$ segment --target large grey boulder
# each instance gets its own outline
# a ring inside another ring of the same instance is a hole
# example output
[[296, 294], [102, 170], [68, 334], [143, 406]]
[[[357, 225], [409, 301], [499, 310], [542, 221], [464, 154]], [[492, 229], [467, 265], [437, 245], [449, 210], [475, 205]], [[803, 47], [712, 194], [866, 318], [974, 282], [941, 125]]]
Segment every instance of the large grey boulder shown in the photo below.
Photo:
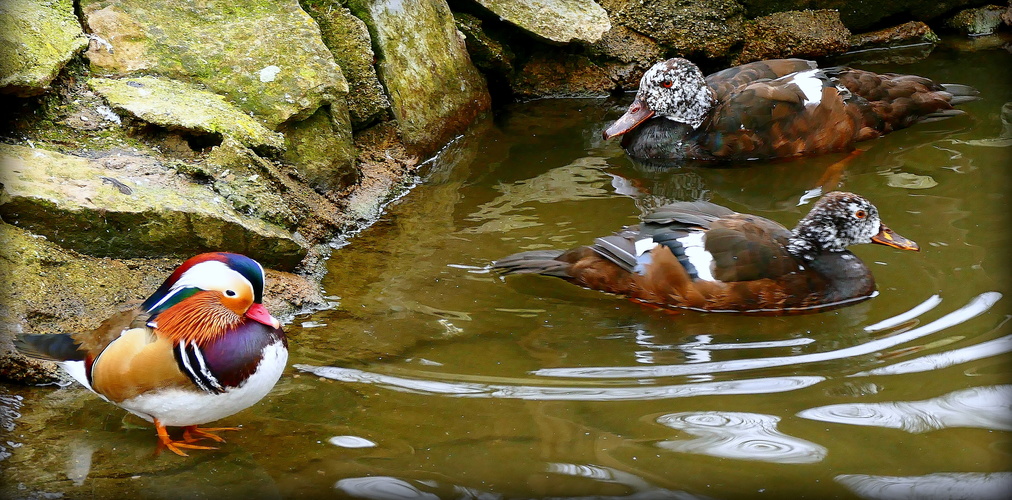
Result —
[[465, 47], [464, 37], [455, 27], [454, 20], [445, 0], [349, 0], [348, 4], [354, 14], [367, 23], [377, 52], [379, 74], [387, 89], [402, 140], [413, 154], [427, 155], [435, 152], [471, 124], [474, 118], [490, 108], [490, 98], [484, 78], [472, 64]]
[[347, 84], [331, 53], [322, 42], [317, 24], [300, 7], [296, 0], [261, 1], [241, 0], [204, 0], [200, 2], [151, 2], [147, 0], [81, 0], [81, 10], [93, 40], [86, 54], [94, 71], [99, 74], [120, 76], [152, 74], [203, 84], [211, 91], [224, 96], [244, 111], [252, 113], [273, 131], [282, 123], [308, 118], [321, 106], [345, 95], [348, 90]]
[[30, 96], [43, 93], [68, 61], [88, 44], [74, 11], [73, 1], [67, 0], [5, 0], [0, 3], [0, 92], [11, 93], [21, 96]]
[[140, 156], [90, 159], [21, 146], [1, 145], [0, 150], [0, 219], [50, 239], [63, 247], [100, 257], [187, 257], [197, 252], [215, 250], [232, 251], [249, 255], [267, 266], [283, 270], [293, 270], [308, 252], [308, 245], [302, 237], [259, 219], [240, 215], [217, 194], [206, 187], [170, 174], [153, 159]]
[[561, 43], [581, 42], [592, 43], [599, 41], [604, 33], [612, 27], [606, 11], [592, 0], [477, 0], [477, 2], [497, 15], [503, 20], [513, 24], [531, 34], [550, 42]]

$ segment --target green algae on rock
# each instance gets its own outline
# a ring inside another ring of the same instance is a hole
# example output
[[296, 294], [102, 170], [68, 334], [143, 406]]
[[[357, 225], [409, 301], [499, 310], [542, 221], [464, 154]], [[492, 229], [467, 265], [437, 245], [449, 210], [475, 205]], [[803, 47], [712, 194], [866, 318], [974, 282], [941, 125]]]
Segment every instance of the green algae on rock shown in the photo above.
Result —
[[57, 0], [46, 2], [27, 0], [6, 0], [0, 3], [0, 92], [13, 94], [24, 97], [43, 93], [68, 61], [87, 46], [88, 42], [74, 13], [73, 3], [69, 0]]
[[289, 148], [282, 157], [285, 161], [295, 166], [313, 188], [321, 192], [332, 191], [339, 191], [352, 185], [357, 181], [356, 159], [357, 153], [354, 146], [348, 110], [343, 102], [337, 101], [329, 106], [323, 106], [307, 119], [284, 125], [281, 129], [287, 139]]
[[348, 82], [349, 90], [347, 97], [348, 108], [353, 128], [357, 130], [386, 117], [390, 105], [373, 63], [375, 58], [368, 29], [364, 22], [353, 15], [349, 10], [336, 0], [302, 0], [303, 7], [319, 24], [323, 41], [333, 55]]
[[64, 247], [99, 257], [187, 257], [202, 251], [232, 251], [249, 255], [267, 266], [285, 270], [293, 270], [308, 252], [308, 243], [300, 236], [258, 219], [240, 215], [224, 203], [218, 195], [204, 186], [191, 183], [169, 174], [152, 159], [138, 156], [113, 177], [110, 170], [101, 166], [98, 159], [90, 159], [21, 146], [3, 145], [0, 149], [0, 216], [3, 220], [43, 236]]
[[368, 24], [379, 58], [378, 67], [381, 78], [387, 88], [402, 139], [413, 154], [431, 155], [472, 123], [475, 117], [489, 109], [491, 102], [484, 78], [472, 64], [466, 50], [463, 37], [456, 29], [453, 18], [445, 1], [411, 0], [352, 0], [347, 3], [354, 14]]
[[307, 118], [322, 105], [344, 96], [348, 91], [347, 83], [332, 55], [321, 40], [318, 25], [300, 7], [296, 0], [264, 1], [206, 0], [198, 3], [180, 2], [149, 2], [145, 0], [81, 0], [81, 9], [88, 28], [101, 43], [94, 43], [86, 54], [96, 74], [127, 76], [142, 72], [206, 85], [209, 90], [222, 95], [244, 111], [251, 112], [269, 128], [274, 129], [284, 122]]
[[266, 150], [275, 154], [284, 149], [284, 136], [268, 129], [217, 94], [208, 91], [191, 84], [171, 79], [147, 76], [117, 79], [99, 78], [89, 79], [88, 84], [93, 90], [105, 98], [111, 107], [119, 113], [132, 115], [138, 119], [171, 130], [183, 130], [201, 134], [212, 134], [234, 137], [243, 144], [257, 150]]

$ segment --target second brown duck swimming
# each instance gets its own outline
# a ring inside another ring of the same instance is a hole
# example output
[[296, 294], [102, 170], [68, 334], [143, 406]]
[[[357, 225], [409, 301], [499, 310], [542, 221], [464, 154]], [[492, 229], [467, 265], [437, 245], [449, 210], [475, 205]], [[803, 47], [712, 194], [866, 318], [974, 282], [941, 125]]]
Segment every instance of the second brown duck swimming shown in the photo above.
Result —
[[854, 303], [871, 297], [876, 287], [870, 269], [845, 247], [853, 244], [876, 243], [907, 250], [919, 250], [918, 245], [882, 225], [877, 208], [863, 197], [847, 192], [831, 192], [821, 198], [793, 231], [762, 217], [739, 213], [708, 202], [680, 202], [666, 205], [643, 217], [641, 224], [627, 227], [612, 235], [595, 239], [595, 244], [564, 251], [556, 250], [523, 252], [495, 261], [492, 266], [504, 274], [533, 273], [558, 277], [587, 288], [615, 293], [655, 305], [719, 312], [785, 313], [818, 311]]
[[780, 59], [755, 62], [723, 70], [705, 77], [696, 65], [685, 59], [673, 58], [656, 64], [644, 74], [634, 101], [625, 113], [604, 132], [605, 139], [623, 135], [622, 145], [630, 156], [643, 159], [717, 159], [729, 160], [766, 159], [852, 150], [857, 142], [872, 139], [915, 123], [935, 120], [963, 114], [953, 106], [977, 99], [978, 92], [967, 85], [939, 84], [921, 76], [886, 73], [880, 74], [846, 67], [818, 68], [815, 62], [798, 59]]

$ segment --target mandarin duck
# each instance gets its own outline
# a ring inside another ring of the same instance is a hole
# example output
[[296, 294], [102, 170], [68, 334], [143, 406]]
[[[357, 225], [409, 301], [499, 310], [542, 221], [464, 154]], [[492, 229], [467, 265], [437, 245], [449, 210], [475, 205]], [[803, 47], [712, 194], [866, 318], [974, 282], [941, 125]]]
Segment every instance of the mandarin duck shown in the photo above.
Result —
[[755, 215], [742, 214], [709, 202], [677, 202], [663, 206], [643, 217], [640, 225], [628, 226], [610, 236], [597, 238], [594, 244], [565, 251], [549, 250], [521, 252], [493, 262], [492, 267], [504, 275], [530, 273], [558, 277], [583, 287], [622, 295], [644, 303], [666, 307], [719, 312], [770, 313], [814, 312], [851, 304], [872, 297], [876, 285], [868, 267], [845, 247], [853, 244], [876, 243], [907, 250], [919, 250], [918, 245], [882, 225], [877, 208], [863, 197], [848, 192], [831, 192], [822, 197], [792, 231], [777, 223]]
[[942, 119], [964, 113], [952, 106], [979, 99], [978, 92], [972, 87], [955, 84], [939, 84], [920, 76], [888, 73], [881, 74], [845, 67], [818, 68], [815, 62], [798, 59], [780, 59], [760, 61], [726, 69], [705, 77], [697, 66], [686, 59], [674, 58], [656, 64], [643, 74], [636, 97], [626, 112], [603, 132], [604, 140], [623, 135], [622, 145], [631, 157], [642, 159], [754, 160], [854, 150], [856, 142], [872, 139], [916, 123]]
[[[154, 293], [138, 306], [132, 304], [106, 320], [94, 331], [86, 334], [58, 334], [22, 335], [15, 339], [17, 349], [29, 357], [56, 361], [69, 375], [104, 399], [154, 424], [161, 443], [176, 454], [186, 456], [182, 449], [214, 449], [192, 443], [201, 438], [225, 441], [214, 432], [236, 428], [198, 428], [199, 425], [232, 415], [258, 402], [275, 386], [286, 365], [288, 354], [286, 337], [278, 322], [263, 305], [264, 271], [259, 262], [242, 255], [218, 252], [200, 254], [187, 260], [174, 271]], [[174, 441], [167, 433], [166, 426], [184, 427], [184, 439]]]

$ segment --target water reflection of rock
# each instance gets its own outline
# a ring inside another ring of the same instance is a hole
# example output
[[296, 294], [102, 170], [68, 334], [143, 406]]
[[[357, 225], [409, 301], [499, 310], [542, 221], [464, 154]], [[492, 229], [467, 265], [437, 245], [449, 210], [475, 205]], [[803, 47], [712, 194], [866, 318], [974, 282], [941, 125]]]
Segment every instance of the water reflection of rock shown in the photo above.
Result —
[[700, 454], [723, 458], [761, 461], [775, 463], [815, 463], [821, 461], [827, 454], [826, 448], [815, 443], [787, 435], [777, 430], [778, 417], [754, 413], [705, 411], [667, 414], [657, 418], [657, 422], [697, 437], [693, 439], [659, 441], [657, 446], [671, 451]]
[[904, 402], [860, 403], [830, 405], [803, 410], [797, 415], [807, 419], [829, 422], [900, 429], [912, 433], [920, 433], [953, 427], [968, 427], [1007, 431], [1012, 430], [1012, 384], [988, 387], [976, 387], [950, 393], [940, 397], [922, 401]]

